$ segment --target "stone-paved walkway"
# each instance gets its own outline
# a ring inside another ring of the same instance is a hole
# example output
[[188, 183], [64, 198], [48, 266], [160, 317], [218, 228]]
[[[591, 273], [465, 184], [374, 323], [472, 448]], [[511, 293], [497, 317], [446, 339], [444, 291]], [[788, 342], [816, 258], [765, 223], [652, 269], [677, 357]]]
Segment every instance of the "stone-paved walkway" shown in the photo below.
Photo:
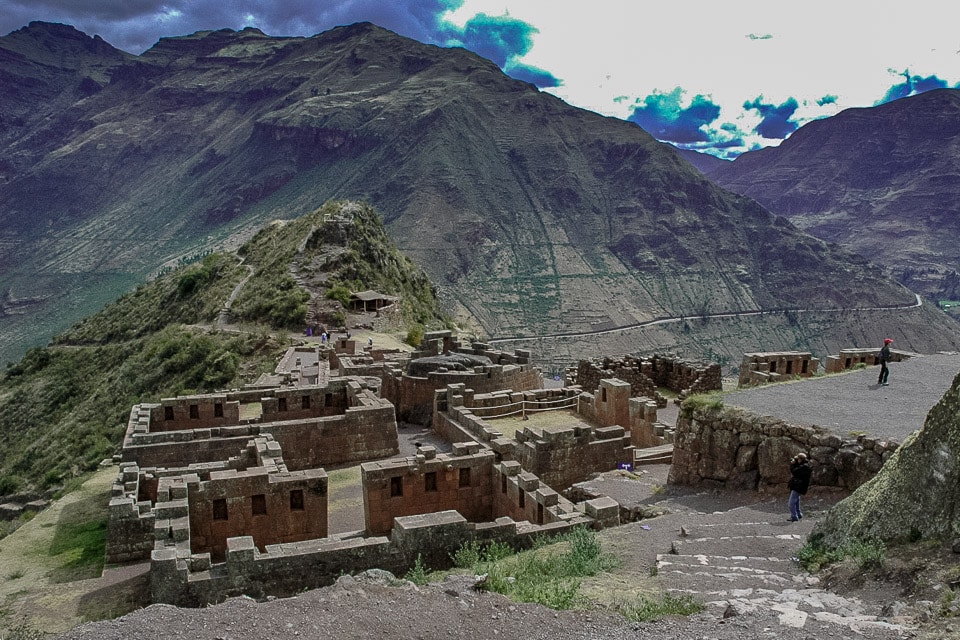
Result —
[[852, 432], [863, 432], [873, 437], [902, 442], [907, 435], [922, 427], [927, 414], [951, 385], [960, 368], [960, 354], [918, 356], [902, 362], [890, 364], [889, 386], [878, 386], [877, 381], [879, 368], [875, 366], [840, 374], [822, 376], [793, 382], [773, 384], [727, 393], [724, 397], [725, 405], [742, 407], [760, 415], [770, 415], [798, 425], [817, 425], [846, 436]]
[[[688, 594], [707, 605], [699, 621], [713, 620], [716, 626], [728, 622], [743, 629], [746, 637], [766, 637], [782, 639], [852, 637], [877, 639], [900, 638], [911, 635], [910, 620], [885, 616], [892, 603], [880, 597], [867, 601], [825, 590], [817, 577], [806, 573], [795, 559], [814, 525], [843, 494], [813, 490], [804, 499], [804, 519], [798, 523], [788, 522], [787, 496], [761, 496], [754, 492], [728, 492], [665, 485], [668, 465], [642, 466], [636, 479], [621, 472], [609, 472], [581, 484], [595, 491], [607, 493], [627, 509], [642, 507], [667, 513], [600, 532], [604, 548], [615, 553], [624, 562], [620, 572], [638, 574], [655, 573], [658, 586], [675, 595]], [[719, 633], [705, 637], [728, 637]]]

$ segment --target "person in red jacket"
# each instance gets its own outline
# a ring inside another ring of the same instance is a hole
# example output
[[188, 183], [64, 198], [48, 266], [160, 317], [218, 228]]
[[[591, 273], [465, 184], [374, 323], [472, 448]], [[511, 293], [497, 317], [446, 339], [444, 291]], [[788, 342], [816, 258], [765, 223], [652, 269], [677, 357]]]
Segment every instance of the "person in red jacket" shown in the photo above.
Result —
[[788, 484], [790, 491], [790, 495], [788, 504], [791, 516], [789, 521], [798, 521], [802, 519], [801, 500], [801, 496], [806, 494], [809, 487], [811, 476], [811, 469], [805, 453], [798, 453], [790, 462], [791, 479]]

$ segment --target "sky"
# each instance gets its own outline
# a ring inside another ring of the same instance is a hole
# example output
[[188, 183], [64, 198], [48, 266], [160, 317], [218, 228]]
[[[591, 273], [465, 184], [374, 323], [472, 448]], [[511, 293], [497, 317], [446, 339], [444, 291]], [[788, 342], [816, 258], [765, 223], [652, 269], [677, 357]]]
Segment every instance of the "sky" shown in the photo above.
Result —
[[254, 26], [273, 36], [312, 35], [340, 25], [366, 20], [431, 45], [463, 46], [495, 62], [511, 77], [532, 83], [575, 106], [636, 123], [660, 140], [728, 159], [757, 148], [779, 144], [804, 123], [853, 107], [868, 107], [940, 87], [960, 88], [960, 3], [949, 0], [807, 0], [801, 3], [767, 0], [0, 0], [0, 34], [6, 34], [37, 20], [66, 23], [137, 55], [163, 37], [185, 35], [201, 30]]

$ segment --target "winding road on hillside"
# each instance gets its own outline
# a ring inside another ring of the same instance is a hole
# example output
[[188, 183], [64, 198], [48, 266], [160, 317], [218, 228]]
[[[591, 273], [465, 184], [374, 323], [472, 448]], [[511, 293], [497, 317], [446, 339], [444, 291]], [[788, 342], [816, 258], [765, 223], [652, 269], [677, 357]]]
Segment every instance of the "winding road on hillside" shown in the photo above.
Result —
[[802, 313], [808, 312], [827, 313], [839, 313], [853, 311], [873, 311], [917, 308], [923, 305], [920, 294], [915, 294], [915, 302], [911, 304], [870, 307], [841, 308], [831, 309], [777, 309], [719, 313], [657, 318], [652, 320], [610, 328], [600, 330], [566, 333], [547, 334], [535, 336], [522, 336], [493, 338], [485, 341], [489, 344], [528, 341], [555, 338], [571, 338], [613, 334], [625, 330], [660, 325], [677, 323], [689, 320], [705, 320], [717, 318], [738, 318], [771, 314]]

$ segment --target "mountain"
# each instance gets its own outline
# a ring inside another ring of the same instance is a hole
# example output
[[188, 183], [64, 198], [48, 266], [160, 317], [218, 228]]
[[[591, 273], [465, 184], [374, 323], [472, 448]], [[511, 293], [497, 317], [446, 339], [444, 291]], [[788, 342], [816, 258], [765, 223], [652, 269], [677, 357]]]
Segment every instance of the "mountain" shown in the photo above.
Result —
[[[586, 342], [597, 353], [622, 348], [636, 326], [653, 319], [755, 310], [826, 309], [911, 305], [914, 296], [859, 257], [807, 235], [752, 200], [721, 189], [636, 125], [573, 107], [531, 85], [508, 78], [494, 64], [467, 51], [425, 45], [367, 23], [341, 27], [307, 38], [273, 38], [255, 29], [210, 31], [164, 40], [134, 58], [60, 25], [35, 23], [0, 40], [3, 56], [19, 56], [3, 81], [14, 90], [21, 119], [3, 123], [1, 156], [5, 161], [0, 189], [0, 286], [7, 311], [0, 323], [6, 356], [96, 310], [150, 274], [219, 247], [233, 247], [272, 219], [295, 219], [332, 198], [367, 200], [382, 213], [391, 239], [429, 275], [452, 315], [495, 338], [601, 332]], [[750, 318], [753, 329], [720, 336], [723, 350], [735, 359], [743, 349], [778, 348], [815, 339], [830, 349], [842, 347], [849, 328], [835, 315], [788, 338], [776, 336], [756, 345], [766, 318]], [[703, 354], [706, 347], [690, 323], [643, 336], [644, 345]], [[922, 330], [897, 343], [922, 349], [957, 345], [956, 328], [943, 328], [920, 309]], [[48, 76], [89, 88], [83, 93], [48, 102], [52, 88], [23, 89]], [[537, 345], [541, 352], [556, 353], [555, 343]]]
[[702, 173], [709, 176], [712, 172], [731, 162], [706, 153], [699, 152], [694, 150], [677, 148], [677, 152], [686, 160]]
[[746, 153], [709, 174], [713, 180], [731, 190], [753, 198], [815, 236], [839, 244], [889, 268], [913, 289], [932, 295], [960, 298], [960, 243], [956, 242], [960, 234], [960, 89], [940, 89], [869, 108], [848, 109], [830, 118], [814, 121], [800, 128], [778, 147]]

